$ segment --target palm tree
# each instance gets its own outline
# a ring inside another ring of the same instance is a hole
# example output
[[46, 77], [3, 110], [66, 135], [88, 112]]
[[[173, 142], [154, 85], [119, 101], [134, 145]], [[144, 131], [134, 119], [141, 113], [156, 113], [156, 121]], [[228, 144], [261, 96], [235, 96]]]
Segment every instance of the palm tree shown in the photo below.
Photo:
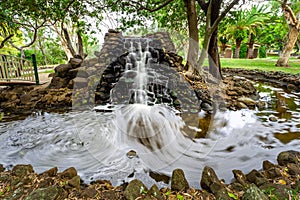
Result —
[[[229, 19], [230, 24], [227, 29], [227, 31], [226, 31], [231, 38], [235, 40], [236, 49], [233, 57], [235, 58], [239, 58], [240, 47], [243, 40], [244, 40], [248, 37], [247, 36], [251, 35], [255, 36], [257, 31], [256, 30], [257, 27], [262, 26], [264, 21], [266, 18], [261, 15], [261, 14], [257, 12], [258, 8], [252, 7], [254, 8], [249, 11], [243, 11], [241, 10], [230, 13], [232, 14], [230, 20]], [[253, 39], [250, 43], [254, 43]]]
[[248, 45], [247, 58], [249, 59], [253, 59], [254, 57], [254, 43], [258, 33], [259, 33], [261, 26], [263, 23], [264, 22], [269, 19], [268, 14], [266, 11], [267, 6], [263, 6], [259, 7], [257, 6], [253, 6], [250, 11], [249, 14], [251, 16], [256, 16], [258, 22], [262, 22], [262, 24], [260, 23], [259, 24], [255, 23], [249, 31], [248, 41]]

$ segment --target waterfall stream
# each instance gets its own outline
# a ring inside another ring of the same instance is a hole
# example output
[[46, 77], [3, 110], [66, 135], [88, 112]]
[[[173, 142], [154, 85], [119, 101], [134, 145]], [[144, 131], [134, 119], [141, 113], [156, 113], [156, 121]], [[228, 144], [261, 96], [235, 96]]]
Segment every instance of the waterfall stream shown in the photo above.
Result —
[[[170, 176], [175, 167], [183, 169], [191, 186], [198, 187], [202, 169], [207, 165], [215, 169], [219, 177], [229, 181], [232, 177], [231, 169], [241, 169], [246, 173], [254, 168], [259, 169], [263, 160], [269, 160], [275, 163], [276, 155], [281, 151], [291, 149], [300, 151], [300, 94], [294, 92], [288, 93], [282, 89], [269, 86], [262, 86], [268, 89], [260, 93], [267, 103], [264, 110], [217, 111], [215, 115], [201, 114], [194, 110], [190, 102], [198, 103], [187, 83], [181, 84], [180, 76], [175, 80], [169, 77], [176, 71], [169, 71], [162, 65], [157, 64], [150, 51], [146, 39], [136, 42], [132, 39], [128, 39], [127, 44], [131, 46], [127, 58], [126, 70], [111, 92], [111, 104], [99, 107], [92, 110], [74, 110], [62, 113], [50, 112], [37, 112], [19, 120], [10, 120], [10, 116], [4, 118], [0, 125], [0, 163], [9, 168], [16, 164], [31, 164], [38, 173], [55, 166], [62, 170], [72, 166], [76, 168], [84, 181], [89, 182], [100, 178], [111, 180], [113, 184], [117, 185], [135, 178], [142, 179], [145, 184], [149, 186], [156, 181], [149, 177], [149, 171]], [[188, 131], [197, 132], [204, 123], [210, 127], [205, 138], [191, 138]], [[172, 96], [177, 96], [177, 100], [181, 101], [180, 110], [174, 107]], [[102, 110], [107, 109], [111, 112], [96, 112], [97, 109]], [[277, 121], [271, 121], [269, 117], [275, 117]], [[186, 121], [192, 121], [193, 126]], [[209, 119], [207, 123], [204, 119]]]

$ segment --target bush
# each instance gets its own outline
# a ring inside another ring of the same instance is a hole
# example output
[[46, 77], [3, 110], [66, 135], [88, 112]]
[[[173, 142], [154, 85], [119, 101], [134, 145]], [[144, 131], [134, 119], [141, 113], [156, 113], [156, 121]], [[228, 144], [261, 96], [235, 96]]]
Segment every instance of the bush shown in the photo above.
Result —
[[247, 54], [247, 48], [248, 48], [246, 44], [242, 43], [244, 44], [241, 44], [240, 50], [240, 54], [239, 58], [246, 58]]
[[259, 58], [266, 58], [267, 57], [266, 48], [265, 46], [261, 46], [259, 49]]
[[[239, 58], [246, 58], [247, 54], [247, 48], [248, 48], [246, 44], [241, 44]], [[231, 49], [232, 49], [232, 56], [233, 58], [235, 51], [236, 47], [234, 44]]]

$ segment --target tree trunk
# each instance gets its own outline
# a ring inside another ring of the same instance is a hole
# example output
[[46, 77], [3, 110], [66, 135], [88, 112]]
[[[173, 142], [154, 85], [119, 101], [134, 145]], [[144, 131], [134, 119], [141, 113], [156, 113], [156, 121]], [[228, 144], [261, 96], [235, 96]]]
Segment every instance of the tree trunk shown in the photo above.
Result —
[[76, 54], [76, 53], [72, 45], [72, 41], [71, 40], [67, 29], [66, 28], [62, 28], [63, 34], [64, 32], [64, 36], [66, 43], [66, 45], [68, 49], [72, 56], [73, 58]]
[[[218, 47], [218, 27], [212, 34], [210, 41], [208, 50], [209, 60], [209, 71], [214, 77], [218, 79], [222, 79], [222, 76], [220, 63], [220, 59]], [[217, 19], [219, 16], [222, 0], [212, 0], [212, 8], [213, 12], [211, 14], [211, 24], [214, 24]]]
[[84, 57], [83, 43], [82, 38], [80, 32], [77, 32], [78, 44], [78, 53], [81, 57], [83, 60], [85, 56]]
[[44, 61], [43, 62], [44, 65], [47, 65], [47, 57], [42, 44], [41, 39], [42, 38], [38, 38], [38, 47], [41, 52], [43, 56]]
[[240, 53], [240, 49], [242, 40], [238, 39], [236, 39], [236, 47], [235, 52], [233, 58], [239, 58]]
[[300, 43], [298, 39], [296, 42], [297, 48], [297, 52], [300, 52]]
[[246, 58], [249, 59], [253, 59], [254, 57], [254, 38], [252, 34], [250, 34], [249, 39], [248, 45], [248, 49]]
[[187, 11], [188, 26], [189, 32], [189, 45], [187, 59], [188, 72], [193, 73], [195, 68], [197, 64], [197, 61], [199, 49], [199, 45], [198, 26], [196, 8], [196, 4], [195, 0], [184, 0], [184, 1]]
[[[202, 10], [204, 10], [205, 13], [207, 17], [207, 25], [207, 29], [204, 41], [204, 43], [208, 44], [203, 44], [203, 48], [198, 62], [199, 65], [203, 65], [205, 58], [204, 56], [209, 55], [208, 62], [209, 60], [209, 71], [215, 78], [220, 79], [222, 78], [219, 53], [218, 48], [218, 23], [216, 27], [212, 32], [207, 30], [211, 30], [211, 25], [215, 24], [215, 23], [219, 17], [222, 0], [210, 0], [210, 1], [206, 3], [203, 1], [198, 1], [200, 5]], [[206, 49], [207, 53], [202, 52]]]
[[53, 27], [55, 31], [59, 37], [61, 42], [61, 45], [66, 55], [68, 61], [69, 60], [72, 58], [73, 58], [73, 56], [71, 52], [68, 48], [67, 42], [66, 41], [64, 37], [62, 32], [61, 32], [62, 30], [55, 24], [54, 23]]
[[[234, 5], [235, 5], [240, 1], [238, 0], [232, 0], [230, 3], [220, 15], [220, 7], [223, 1], [224, 0], [211, 0], [207, 2], [204, 0], [197, 0], [202, 10], [205, 12], [206, 16], [206, 29], [203, 46], [198, 63], [197, 70], [201, 72], [203, 64], [208, 52], [210, 51], [211, 53], [211, 57], [215, 64], [212, 66], [212, 70], [210, 71], [217, 71], [218, 68], [219, 76], [222, 77], [221, 71], [220, 68], [220, 64], [218, 52], [216, 51], [218, 48], [217, 43], [215, 39], [211, 42], [210, 41], [213, 34], [219, 35], [217, 33], [218, 26], [220, 22], [226, 15]], [[208, 49], [210, 44], [211, 43], [213, 47], [214, 48], [210, 50]], [[215, 75], [215, 77], [218, 77], [218, 75]], [[218, 66], [216, 64], [217, 62]], [[215, 10], [212, 9], [217, 9]]]
[[288, 65], [289, 59], [294, 47], [299, 35], [300, 30], [299, 30], [294, 26], [290, 25], [289, 28], [288, 37], [281, 55], [280, 56], [276, 64], [276, 66], [280, 66], [287, 67]]
[[211, 36], [208, 52], [209, 58], [209, 71], [214, 77], [218, 79], [222, 79], [222, 77], [220, 65], [220, 60], [218, 48], [218, 31], [216, 31], [212, 34], [212, 38]]
[[298, 12], [297, 17], [295, 14], [288, 4], [287, 5], [287, 0], [283, 0], [282, 3], [282, 7], [284, 14], [284, 16], [289, 26], [289, 30], [287, 40], [283, 49], [283, 51], [278, 60], [276, 64], [276, 66], [284, 66], [284, 67], [288, 66], [289, 59], [294, 47], [299, 35], [300, 31], [300, 20], [298, 16], [300, 15], [300, 12]]
[[223, 58], [225, 55], [226, 47], [226, 43], [221, 43], [220, 50], [220, 54]]

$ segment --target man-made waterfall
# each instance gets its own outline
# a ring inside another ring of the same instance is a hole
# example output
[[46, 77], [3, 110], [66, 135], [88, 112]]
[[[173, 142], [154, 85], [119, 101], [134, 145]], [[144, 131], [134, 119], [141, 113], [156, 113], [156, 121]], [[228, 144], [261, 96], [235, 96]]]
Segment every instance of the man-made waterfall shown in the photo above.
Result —
[[[110, 66], [99, 89], [109, 86], [111, 95], [108, 100], [109, 104], [93, 109], [67, 111], [63, 113], [34, 113], [24, 119], [10, 121], [12, 116], [5, 118], [0, 124], [0, 147], [1, 163], [8, 167], [21, 163], [31, 163], [38, 173], [57, 165], [62, 170], [71, 166], [76, 167], [83, 179], [87, 182], [101, 178], [111, 180], [113, 184], [120, 184], [125, 181], [136, 178], [143, 179], [144, 184], [151, 185], [154, 181], [148, 175], [152, 171], [170, 176], [174, 168], [182, 168], [192, 186], [199, 187], [200, 174], [205, 165], [209, 165], [215, 169], [219, 177], [223, 178], [228, 182], [232, 177], [231, 170], [237, 168], [242, 170], [246, 173], [255, 168], [259, 169], [262, 160], [268, 160], [273, 161], [278, 153], [286, 149], [300, 150], [300, 142], [299, 138], [300, 130], [300, 94], [269, 86], [263, 86], [262, 96], [265, 100], [264, 108], [253, 110], [244, 109], [239, 111], [217, 111], [214, 116], [202, 111], [199, 117], [198, 112], [199, 103], [190, 87], [175, 70], [159, 62], [159, 53], [149, 46], [146, 38], [137, 42], [132, 39], [128, 39], [125, 44], [130, 46], [128, 54], [122, 57], [126, 61], [125, 70], [120, 70], [121, 66], [115, 65]], [[196, 133], [205, 126], [210, 126], [204, 138], [191, 138], [190, 132]], [[115, 76], [108, 74], [112, 71], [121, 75]], [[96, 112], [95, 110], [105, 111], [108, 107], [110, 112]], [[107, 79], [114, 79], [110, 83]]]
[[[130, 44], [129, 52], [127, 56], [126, 70], [111, 92], [113, 103], [119, 103], [115, 108], [114, 113], [115, 117], [113, 123], [116, 128], [109, 139], [117, 148], [119, 146], [126, 147], [122, 154], [125, 155], [130, 150], [135, 152], [142, 162], [145, 170], [151, 170], [155, 171], [167, 167], [171, 166], [173, 162], [181, 157], [191, 146], [193, 142], [182, 130], [185, 124], [181, 117], [177, 115], [178, 111], [172, 105], [172, 98], [169, 97], [168, 93], [170, 89], [169, 80], [168, 76], [162, 73], [158, 73], [158, 69], [162, 69], [163, 65], [159, 64], [151, 55], [149, 44], [149, 39], [141, 39], [129, 38], [125, 41], [125, 45]], [[130, 84], [126, 84], [128, 78], [132, 79]], [[151, 53], [155, 52], [154, 48]]]

